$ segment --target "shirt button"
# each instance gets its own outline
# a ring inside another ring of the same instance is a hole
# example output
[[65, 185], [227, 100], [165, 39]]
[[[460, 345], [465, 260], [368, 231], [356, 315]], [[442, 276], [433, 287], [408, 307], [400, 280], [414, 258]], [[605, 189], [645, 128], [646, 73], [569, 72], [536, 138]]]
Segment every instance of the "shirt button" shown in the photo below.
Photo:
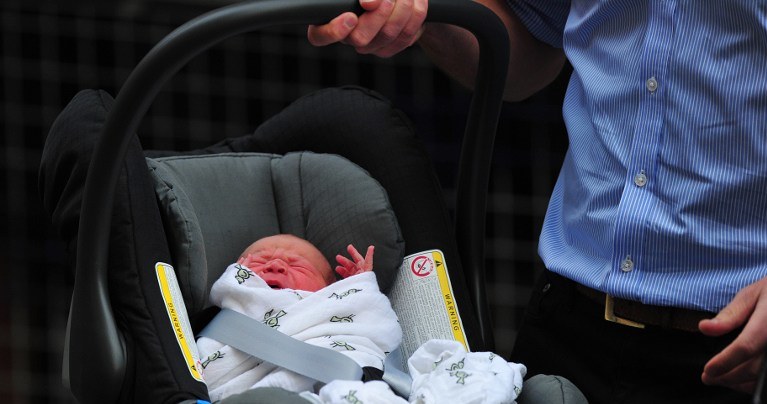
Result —
[[653, 76], [646, 81], [646, 87], [650, 92], [654, 92], [656, 91], [658, 87], [658, 83], [655, 77]]
[[629, 272], [633, 270], [634, 268], [634, 263], [630, 256], [628, 256], [622, 261], [620, 269], [624, 272]]
[[634, 184], [638, 187], [644, 187], [647, 183], [648, 180], [646, 175], [644, 171], [641, 171], [641, 172], [635, 175], [633, 181], [634, 179]]

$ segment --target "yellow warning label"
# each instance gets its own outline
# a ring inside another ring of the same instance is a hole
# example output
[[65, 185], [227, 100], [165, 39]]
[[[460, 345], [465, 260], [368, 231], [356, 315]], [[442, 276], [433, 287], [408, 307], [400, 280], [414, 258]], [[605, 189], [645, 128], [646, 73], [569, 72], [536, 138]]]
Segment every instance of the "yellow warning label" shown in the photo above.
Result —
[[182, 296], [179, 289], [178, 284], [173, 267], [168, 264], [158, 262], [155, 266], [157, 276], [165, 306], [178, 343], [188, 368], [193, 378], [202, 382], [203, 378], [200, 370], [200, 364], [199, 355], [197, 351], [196, 343], [188, 338], [193, 336]]
[[[388, 295], [402, 327], [403, 337], [401, 348], [404, 359], [408, 358], [424, 343], [432, 339], [450, 339], [460, 342], [468, 352], [470, 349], [461, 319], [460, 308], [456, 301], [443, 251], [435, 249], [418, 252], [404, 257], [397, 276]], [[407, 363], [403, 362], [402, 367], [407, 368]]]
[[453, 296], [452, 288], [443, 256], [440, 250], [432, 250], [432, 254], [445, 306], [449, 319], [452, 332], [455, 340], [461, 342], [467, 351], [469, 350], [463, 330], [461, 319]]

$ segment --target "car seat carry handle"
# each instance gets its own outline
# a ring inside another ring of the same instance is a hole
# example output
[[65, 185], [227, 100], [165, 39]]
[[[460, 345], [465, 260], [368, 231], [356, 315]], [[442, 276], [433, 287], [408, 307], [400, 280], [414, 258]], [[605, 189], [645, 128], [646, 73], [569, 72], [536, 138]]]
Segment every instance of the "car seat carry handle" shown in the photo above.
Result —
[[[126, 358], [124, 343], [115, 323], [108, 292], [107, 261], [112, 209], [119, 172], [126, 155], [128, 143], [163, 84], [193, 57], [229, 37], [271, 26], [293, 24], [321, 24], [346, 11], [362, 12], [356, 0], [259, 0], [234, 4], [207, 13], [181, 26], [158, 43], [135, 68], [118, 94], [92, 158], [85, 183], [79, 224], [75, 282], [68, 323], [64, 356], [64, 380], [80, 402], [113, 402], [117, 399], [125, 376]], [[469, 281], [475, 307], [479, 312], [485, 346], [491, 337], [483, 286], [485, 204], [494, 136], [500, 111], [508, 61], [508, 35], [504, 26], [492, 11], [470, 0], [431, 0], [427, 21], [453, 24], [469, 30], [479, 40], [480, 56], [474, 94], [468, 116], [460, 165], [456, 225], [462, 262], [471, 275]]]
[[334, 380], [362, 380], [363, 371], [360, 366], [352, 359], [338, 352], [322, 347], [309, 344], [286, 335], [258, 321], [236, 311], [228, 309], [222, 309], [201, 332], [198, 336], [211, 338], [219, 342], [236, 348], [255, 357], [275, 365], [322, 382], [326, 384]]

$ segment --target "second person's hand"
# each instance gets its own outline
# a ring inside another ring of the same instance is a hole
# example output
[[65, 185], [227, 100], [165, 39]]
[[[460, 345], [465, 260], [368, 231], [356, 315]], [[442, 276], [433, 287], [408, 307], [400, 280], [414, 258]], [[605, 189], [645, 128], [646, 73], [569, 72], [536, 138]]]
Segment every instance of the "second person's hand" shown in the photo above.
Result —
[[361, 54], [373, 54], [380, 57], [390, 57], [413, 45], [418, 39], [423, 31], [424, 23], [428, 8], [428, 0], [360, 0], [360, 4], [365, 11], [359, 16], [351, 12], [343, 13], [326, 24], [317, 26], [309, 26], [307, 36], [310, 43], [316, 46], [323, 46], [340, 42], [353, 47]]

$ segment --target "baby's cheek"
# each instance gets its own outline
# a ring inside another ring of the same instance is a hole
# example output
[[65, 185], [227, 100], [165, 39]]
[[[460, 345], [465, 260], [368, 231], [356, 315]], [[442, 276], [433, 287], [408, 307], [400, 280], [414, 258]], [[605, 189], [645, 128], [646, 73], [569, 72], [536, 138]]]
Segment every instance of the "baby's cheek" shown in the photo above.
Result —
[[309, 276], [307, 277], [300, 277], [294, 278], [294, 289], [302, 290], [306, 291], [315, 292], [327, 286], [326, 282], [318, 277]]

